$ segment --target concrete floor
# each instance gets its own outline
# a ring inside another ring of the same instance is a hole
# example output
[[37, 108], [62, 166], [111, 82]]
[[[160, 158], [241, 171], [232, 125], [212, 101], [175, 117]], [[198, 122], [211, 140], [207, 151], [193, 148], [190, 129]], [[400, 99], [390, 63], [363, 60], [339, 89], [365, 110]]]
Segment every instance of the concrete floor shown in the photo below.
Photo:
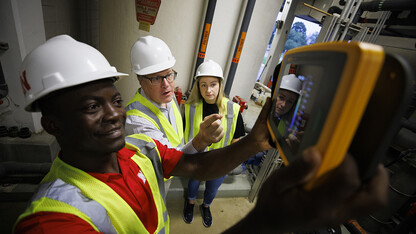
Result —
[[[202, 218], [198, 206], [202, 203], [202, 199], [196, 199], [196, 205], [194, 209], [194, 221], [190, 224], [185, 223], [182, 216], [184, 204], [184, 199], [167, 199], [167, 208], [169, 212], [170, 222], [170, 233], [175, 234], [191, 234], [212, 233], [216, 234], [221, 233], [226, 230], [248, 214], [255, 204], [255, 202], [251, 203], [245, 197], [236, 197], [234, 198], [215, 198], [214, 202], [211, 205], [211, 211], [213, 219], [213, 223], [211, 227], [205, 227], [202, 223]], [[341, 224], [341, 234], [350, 234], [350, 232]], [[320, 230], [321, 231], [309, 232], [312, 233], [331, 233]]]
[[215, 198], [214, 202], [211, 205], [211, 211], [213, 219], [213, 223], [211, 227], [207, 228], [203, 225], [199, 205], [202, 204], [202, 199], [196, 199], [196, 205], [194, 209], [194, 221], [190, 224], [185, 223], [182, 216], [184, 204], [184, 199], [171, 199], [167, 200], [167, 208], [169, 212], [170, 220], [170, 233], [174, 234], [213, 233], [221, 233], [233, 225], [241, 219], [251, 210], [255, 203], [250, 203], [247, 198], [241, 197], [236, 197], [234, 198]]

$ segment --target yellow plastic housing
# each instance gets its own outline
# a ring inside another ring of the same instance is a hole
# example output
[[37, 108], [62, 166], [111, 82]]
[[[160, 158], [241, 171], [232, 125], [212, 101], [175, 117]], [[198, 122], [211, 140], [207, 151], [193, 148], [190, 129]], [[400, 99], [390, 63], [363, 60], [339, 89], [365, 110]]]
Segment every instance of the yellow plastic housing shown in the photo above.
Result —
[[[321, 153], [323, 157], [321, 166], [314, 177], [311, 182], [307, 184], [306, 188], [312, 188], [315, 184], [317, 179], [326, 172], [336, 167], [342, 162], [361, 120], [376, 83], [383, 64], [385, 55], [382, 46], [359, 42], [331, 42], [329, 43], [320, 43], [308, 46], [299, 47], [288, 51], [282, 63], [283, 65], [288, 55], [306, 52], [326, 52], [331, 51], [344, 53], [347, 57], [339, 83], [325, 122], [318, 140], [315, 146]], [[268, 126], [274, 141], [285, 164], [288, 165], [289, 161], [285, 155], [276, 138], [268, 120]]]

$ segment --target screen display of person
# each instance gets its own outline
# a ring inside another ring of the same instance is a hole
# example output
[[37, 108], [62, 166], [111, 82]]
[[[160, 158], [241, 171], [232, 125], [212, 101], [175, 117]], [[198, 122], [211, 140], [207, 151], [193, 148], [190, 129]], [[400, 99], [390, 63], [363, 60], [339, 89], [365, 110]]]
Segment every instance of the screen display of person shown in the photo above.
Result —
[[281, 80], [276, 93], [273, 104], [273, 121], [277, 129], [277, 141], [282, 147], [282, 148], [290, 150], [292, 154], [296, 155], [302, 142], [304, 132], [308, 124], [308, 120], [313, 108], [318, 89], [316, 88], [319, 84], [323, 72], [321, 67], [308, 65], [300, 65], [290, 64], [291, 68], [296, 67], [296, 74], [287, 74], [282, 76]]
[[[268, 124], [272, 137], [276, 144], [276, 146], [286, 165], [300, 157], [305, 149], [311, 146], [316, 146], [319, 142], [324, 148], [331, 140], [331, 132], [339, 125], [332, 125], [334, 118], [330, 121], [331, 125], [326, 126], [326, 121], [331, 109], [332, 113], [336, 113], [333, 109], [333, 101], [337, 92], [338, 86], [342, 77], [347, 59], [346, 53], [330, 51], [321, 51], [317, 52], [309, 52], [293, 53], [284, 57], [280, 71], [278, 81], [272, 97], [272, 110], [269, 115]], [[337, 105], [336, 109], [342, 108], [342, 105]], [[325, 131], [326, 134], [321, 135]]]

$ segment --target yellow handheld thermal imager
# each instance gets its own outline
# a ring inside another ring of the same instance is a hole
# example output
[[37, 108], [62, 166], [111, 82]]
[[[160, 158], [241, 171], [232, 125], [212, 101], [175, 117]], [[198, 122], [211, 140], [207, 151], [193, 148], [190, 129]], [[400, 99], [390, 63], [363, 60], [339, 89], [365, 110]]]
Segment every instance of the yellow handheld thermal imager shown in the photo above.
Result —
[[[301, 47], [288, 51], [283, 59], [277, 84], [272, 97], [272, 109], [268, 119], [269, 131], [286, 166], [301, 156], [303, 150], [314, 145], [323, 155], [322, 163], [314, 178], [305, 187], [310, 188], [314, 186], [318, 178], [326, 172], [338, 166], [342, 161], [347, 152], [351, 152], [358, 161], [360, 175], [363, 180], [370, 178], [389, 143], [401, 117], [406, 109], [411, 92], [410, 69], [402, 60], [390, 55], [385, 54], [382, 47], [366, 43], [350, 42], [330, 42]], [[385, 100], [395, 94], [394, 100]], [[389, 94], [385, 93], [387, 89]]]

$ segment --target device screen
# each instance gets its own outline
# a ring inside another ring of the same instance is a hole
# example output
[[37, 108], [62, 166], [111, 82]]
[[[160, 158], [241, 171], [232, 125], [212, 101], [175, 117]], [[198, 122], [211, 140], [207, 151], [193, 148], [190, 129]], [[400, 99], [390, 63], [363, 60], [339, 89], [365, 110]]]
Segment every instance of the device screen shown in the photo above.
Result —
[[[297, 74], [294, 76], [284, 76], [288, 79], [298, 79], [299, 81], [292, 81], [295, 87], [290, 86], [291, 83], [286, 87], [279, 88], [274, 107], [274, 121], [277, 127], [279, 135], [279, 143], [286, 146], [285, 148], [289, 149], [292, 154], [296, 154], [303, 139], [303, 135], [309, 119], [318, 89], [314, 87], [319, 86], [320, 80], [322, 77], [322, 67], [316, 66], [291, 64], [291, 66], [297, 68]], [[299, 91], [296, 86], [296, 85], [299, 85]]]
[[277, 85], [272, 99], [273, 103], [269, 121], [272, 130], [278, 146], [281, 150], [281, 154], [289, 162], [300, 156], [302, 151], [306, 148], [317, 143], [323, 127], [339, 82], [344, 66], [346, 58], [345, 54], [330, 52], [332, 53], [321, 52], [319, 53], [304, 53], [298, 58], [294, 56], [285, 59], [291, 62], [283, 63], [279, 76], [279, 81]]

